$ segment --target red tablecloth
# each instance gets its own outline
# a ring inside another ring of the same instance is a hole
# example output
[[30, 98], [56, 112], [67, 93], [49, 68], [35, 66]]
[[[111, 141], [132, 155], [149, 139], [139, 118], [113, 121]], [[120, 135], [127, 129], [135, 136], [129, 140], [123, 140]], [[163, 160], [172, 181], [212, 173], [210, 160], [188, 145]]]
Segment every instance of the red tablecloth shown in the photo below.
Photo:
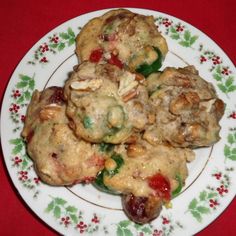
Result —
[[[228, 55], [235, 64], [236, 62], [236, 56], [235, 38], [236, 34], [235, 19], [236, 5], [234, 0], [201, 1], [167, 0], [163, 1], [153, 0], [80, 0], [71, 0], [67, 1], [51, 0], [32, 1], [2, 0], [0, 3], [1, 34], [0, 32], [0, 83], [1, 81], [0, 92], [1, 100], [8, 81], [14, 69], [26, 52], [45, 34], [60, 24], [74, 17], [84, 13], [105, 8], [118, 7], [134, 7], [151, 9], [170, 14], [188, 22], [200, 29], [213, 39]], [[0, 234], [5, 236], [10, 235], [38, 236], [47, 235], [57, 235], [57, 233], [40, 220], [24, 203], [12, 184], [3, 161], [1, 161], [0, 166], [1, 195], [0, 208]], [[210, 235], [220, 236], [223, 235], [235, 235], [236, 203], [235, 199], [219, 218], [198, 234], [199, 236]]]

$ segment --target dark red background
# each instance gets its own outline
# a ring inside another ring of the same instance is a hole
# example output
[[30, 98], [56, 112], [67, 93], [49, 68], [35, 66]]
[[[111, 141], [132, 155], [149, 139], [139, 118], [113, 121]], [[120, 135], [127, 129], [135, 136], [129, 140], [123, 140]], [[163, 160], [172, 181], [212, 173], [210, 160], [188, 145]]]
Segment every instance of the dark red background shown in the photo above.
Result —
[[[88, 12], [105, 8], [118, 7], [134, 7], [151, 9], [170, 14], [188, 22], [201, 30], [209, 36], [222, 48], [235, 64], [236, 62], [236, 49], [235, 45], [236, 27], [235, 20], [236, 4], [234, 0], [205, 1], [169, 0], [162, 1], [156, 0], [78, 0], [69, 0], [65, 1], [53, 0], [28, 1], [6, 0], [1, 0], [0, 5], [0, 20], [1, 24], [0, 43], [0, 80], [1, 84], [0, 89], [0, 94], [1, 100], [8, 81], [14, 69], [28, 50], [43, 36], [48, 32], [60, 24], [74, 17]], [[50, 228], [37, 217], [32, 212], [24, 203], [12, 184], [5, 167], [4, 161], [1, 161], [0, 166], [1, 195], [0, 208], [0, 229], [1, 235], [8, 236], [17, 235], [32, 236], [30, 235], [39, 236], [45, 235], [49, 236], [58, 234]], [[236, 201], [234, 200], [219, 218], [198, 234], [200, 236], [214, 235], [215, 236], [228, 235], [226, 236], [235, 235]]]

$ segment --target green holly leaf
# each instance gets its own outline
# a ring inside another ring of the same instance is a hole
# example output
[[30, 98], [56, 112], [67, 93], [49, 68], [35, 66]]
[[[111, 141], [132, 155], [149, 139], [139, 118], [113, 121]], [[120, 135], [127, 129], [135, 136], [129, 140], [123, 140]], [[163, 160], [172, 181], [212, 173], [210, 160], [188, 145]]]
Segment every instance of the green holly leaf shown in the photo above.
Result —
[[236, 160], [236, 155], [232, 155], [228, 156], [228, 158], [234, 161]]
[[55, 203], [58, 205], [63, 205], [67, 203], [64, 199], [60, 198], [55, 198]]
[[230, 87], [233, 83], [234, 82], [234, 78], [233, 77], [229, 77], [226, 81], [225, 83], [226, 87]]
[[221, 74], [221, 72], [222, 70], [220, 65], [219, 64], [216, 68], [216, 72], [219, 74]]
[[125, 236], [122, 228], [118, 225], [116, 232], [116, 235], [119, 236]]
[[68, 206], [67, 208], [66, 206], [66, 211], [73, 213], [77, 212], [77, 208], [72, 206]]
[[46, 209], [44, 210], [47, 212], [49, 212], [53, 210], [54, 206], [54, 201], [51, 201], [48, 205]]
[[231, 151], [232, 154], [236, 154], [236, 148], [233, 148]]
[[233, 134], [229, 134], [227, 137], [228, 143], [233, 144], [235, 142]]
[[217, 196], [218, 194], [215, 192], [212, 192], [208, 193], [208, 194], [207, 198], [210, 199]]
[[175, 40], [177, 40], [181, 37], [177, 34], [171, 34], [170, 37]]
[[19, 144], [15, 146], [12, 151], [12, 154], [16, 155], [17, 154], [21, 152], [23, 147], [23, 145], [21, 144]]
[[67, 31], [70, 36], [74, 38], [75, 37], [75, 33], [73, 31], [71, 27], [69, 27]]
[[72, 219], [72, 220], [76, 225], [78, 222], [78, 217], [74, 214], [69, 214], [71, 219]]
[[124, 230], [123, 228], [124, 236], [133, 236], [132, 232], [128, 229], [126, 227]]
[[176, 30], [172, 25], [170, 28], [170, 32], [172, 32], [174, 34], [178, 34]]
[[28, 85], [30, 90], [34, 90], [35, 86], [35, 81], [33, 79], [29, 81], [29, 85]]
[[146, 226], [142, 228], [142, 232], [146, 234], [144, 235], [148, 234], [151, 234], [152, 232], [151, 228], [147, 226]]
[[199, 222], [203, 221], [202, 220], [202, 217], [200, 213], [196, 211], [191, 211], [191, 213], [195, 219]]
[[227, 88], [222, 84], [217, 84], [217, 85], [222, 92], [226, 93], [227, 92]]
[[23, 103], [25, 99], [24, 100], [24, 96], [25, 95], [21, 96], [17, 99], [16, 103], [19, 104]]
[[202, 191], [201, 193], [200, 191], [199, 198], [202, 202], [203, 201], [206, 199], [207, 193], [206, 191]]
[[227, 158], [231, 153], [231, 151], [229, 146], [227, 145], [225, 145], [224, 150], [224, 154]]
[[49, 44], [49, 47], [52, 48], [57, 48], [58, 44], [56, 43], [52, 43], [54, 44]]
[[66, 40], [70, 38], [69, 34], [65, 33], [61, 32], [63, 33], [59, 33], [59, 35], [61, 38]]
[[139, 224], [135, 223], [134, 226], [135, 229], [140, 231], [143, 226]]
[[188, 207], [190, 209], [195, 209], [197, 205], [198, 202], [196, 198], [194, 198], [190, 203]]
[[189, 41], [191, 46], [193, 44], [194, 44], [198, 38], [198, 36], [192, 36]]
[[26, 81], [32, 80], [30, 79], [32, 78], [26, 75], [20, 74], [19, 76], [21, 80]]
[[179, 44], [185, 47], [189, 47], [190, 45], [188, 41], [180, 41]]
[[127, 220], [122, 220], [124, 221], [119, 222], [119, 226], [123, 228], [127, 228], [126, 227], [131, 224], [131, 221]]
[[70, 38], [68, 42], [68, 46], [70, 46], [74, 44], [75, 43], [75, 39], [74, 38]]
[[232, 92], [236, 90], [236, 86], [235, 85], [231, 85], [227, 90], [228, 92]]
[[61, 213], [61, 208], [59, 206], [55, 206], [54, 211], [53, 209], [53, 213], [54, 217], [58, 219], [59, 217], [60, 219]]
[[186, 30], [184, 33], [184, 39], [187, 41], [189, 41], [191, 36], [191, 34], [189, 30]]
[[199, 206], [198, 208], [197, 206], [197, 211], [203, 214], [208, 214], [210, 212], [209, 208], [203, 206]]
[[58, 51], [60, 51], [64, 49], [65, 47], [65, 43], [62, 42], [58, 44]]
[[26, 100], [30, 100], [31, 98], [31, 94], [28, 90], [24, 92], [24, 97]]
[[18, 82], [16, 86], [18, 88], [23, 88], [27, 86], [28, 84], [28, 82], [26, 81], [20, 81], [22, 82]]
[[18, 145], [16, 144], [21, 144], [23, 142], [21, 138], [15, 138], [17, 139], [12, 139], [8, 142], [10, 142], [10, 144]]
[[222, 78], [219, 74], [215, 73], [214, 75], [213, 73], [213, 78], [217, 81], [221, 81], [222, 79]]
[[22, 169], [25, 170], [28, 166], [28, 162], [25, 158], [22, 162]]

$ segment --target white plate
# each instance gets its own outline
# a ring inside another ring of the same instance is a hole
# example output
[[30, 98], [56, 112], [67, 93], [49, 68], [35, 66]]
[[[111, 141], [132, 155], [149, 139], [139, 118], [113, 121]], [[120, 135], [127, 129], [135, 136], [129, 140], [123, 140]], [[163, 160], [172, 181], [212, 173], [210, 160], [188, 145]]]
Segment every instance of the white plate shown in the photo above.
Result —
[[222, 129], [220, 133], [222, 139], [212, 148], [201, 148], [196, 151], [197, 157], [195, 161], [189, 165], [189, 175], [185, 188], [181, 194], [172, 201], [173, 207], [162, 211], [161, 216], [150, 224], [139, 226], [128, 220], [121, 209], [120, 198], [112, 196], [99, 192], [90, 186], [77, 185], [71, 188], [59, 187], [51, 187], [42, 183], [37, 177], [33, 168], [31, 160], [27, 157], [24, 144], [20, 134], [27, 105], [34, 89], [42, 90], [45, 86], [58, 85], [62, 86], [73, 66], [78, 63], [74, 52], [75, 48], [74, 39], [84, 24], [90, 19], [106, 12], [107, 10], [96, 11], [75, 18], [57, 27], [37, 42], [21, 61], [12, 76], [8, 85], [2, 105], [1, 130], [1, 139], [6, 165], [15, 186], [24, 200], [35, 213], [49, 225], [62, 234], [67, 235], [89, 234], [98, 235], [138, 235], [193, 235], [205, 227], [221, 214], [235, 196], [236, 190], [236, 128], [235, 124], [236, 114], [236, 92], [235, 69], [232, 63], [225, 53], [209, 38], [202, 32], [185, 22], [169, 15], [154, 11], [142, 9], [129, 9], [135, 12], [147, 15], [153, 15], [160, 30], [167, 40], [170, 51], [167, 56], [163, 67], [168, 65], [177, 67], [192, 64], [199, 70], [200, 76], [213, 83], [220, 98], [224, 100], [226, 107], [225, 114], [221, 121]]

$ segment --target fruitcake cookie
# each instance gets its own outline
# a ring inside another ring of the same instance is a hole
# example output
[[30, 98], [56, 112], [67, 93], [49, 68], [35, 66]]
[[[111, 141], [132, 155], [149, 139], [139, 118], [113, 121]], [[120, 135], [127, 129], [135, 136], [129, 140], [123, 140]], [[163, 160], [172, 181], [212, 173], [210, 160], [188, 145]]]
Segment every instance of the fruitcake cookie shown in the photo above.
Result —
[[202, 79], [193, 65], [186, 67], [177, 69], [169, 67], [164, 70], [163, 73], [153, 74], [147, 78], [147, 83], [153, 86], [148, 85], [150, 95], [150, 100], [156, 113], [155, 125], [149, 126], [144, 134], [144, 138], [149, 142], [153, 144], [167, 142], [175, 147], [193, 147], [210, 146], [217, 142], [220, 139], [219, 134], [221, 128], [219, 122], [224, 112], [224, 104], [222, 100], [218, 98], [214, 88], [212, 84]]
[[132, 135], [134, 129], [140, 131], [144, 130], [149, 121], [148, 118], [149, 109], [146, 103], [148, 99], [148, 94], [143, 84], [144, 78], [134, 73], [119, 68], [108, 63], [102, 64], [86, 61], [79, 65], [65, 84], [65, 97], [67, 101], [67, 106], [66, 113], [70, 119], [70, 125], [75, 131], [76, 135], [88, 141], [97, 143], [102, 142], [117, 144], [123, 142]]
[[28, 107], [24, 128], [21, 135], [25, 138], [27, 145], [27, 152], [34, 162], [36, 171], [40, 178], [46, 183], [52, 185], [71, 185], [80, 182], [88, 182], [95, 178], [97, 174], [104, 166], [104, 154], [101, 154], [97, 145], [94, 145], [78, 139], [68, 125], [68, 120], [65, 114], [65, 105], [62, 88], [58, 87], [50, 87], [41, 92], [36, 90], [33, 94], [32, 99]]
[[[156, 145], [154, 146], [143, 140], [139, 140], [138, 142], [125, 146], [117, 146], [113, 155], [105, 161], [105, 167], [98, 176], [95, 182], [95, 186], [100, 189], [108, 192], [119, 193], [123, 195], [123, 203], [124, 209], [128, 216], [134, 221], [138, 223], [147, 223], [158, 215], [163, 204], [167, 203], [180, 192], [188, 175], [188, 172], [186, 163], [193, 160], [195, 155], [192, 150], [185, 148], [176, 148], [166, 145]], [[134, 207], [133, 205], [132, 201], [136, 202]], [[149, 208], [150, 204], [152, 205], [152, 209]]]
[[112, 64], [118, 65], [119, 67], [128, 66], [133, 71], [137, 71], [145, 76], [159, 69], [168, 49], [166, 41], [160, 33], [155, 25], [153, 16], [146, 16], [135, 13], [125, 9], [120, 9], [116, 10], [112, 10], [101, 16], [90, 20], [82, 29], [76, 39], [76, 52], [80, 62], [87, 60], [95, 62], [102, 60], [104, 60]]

